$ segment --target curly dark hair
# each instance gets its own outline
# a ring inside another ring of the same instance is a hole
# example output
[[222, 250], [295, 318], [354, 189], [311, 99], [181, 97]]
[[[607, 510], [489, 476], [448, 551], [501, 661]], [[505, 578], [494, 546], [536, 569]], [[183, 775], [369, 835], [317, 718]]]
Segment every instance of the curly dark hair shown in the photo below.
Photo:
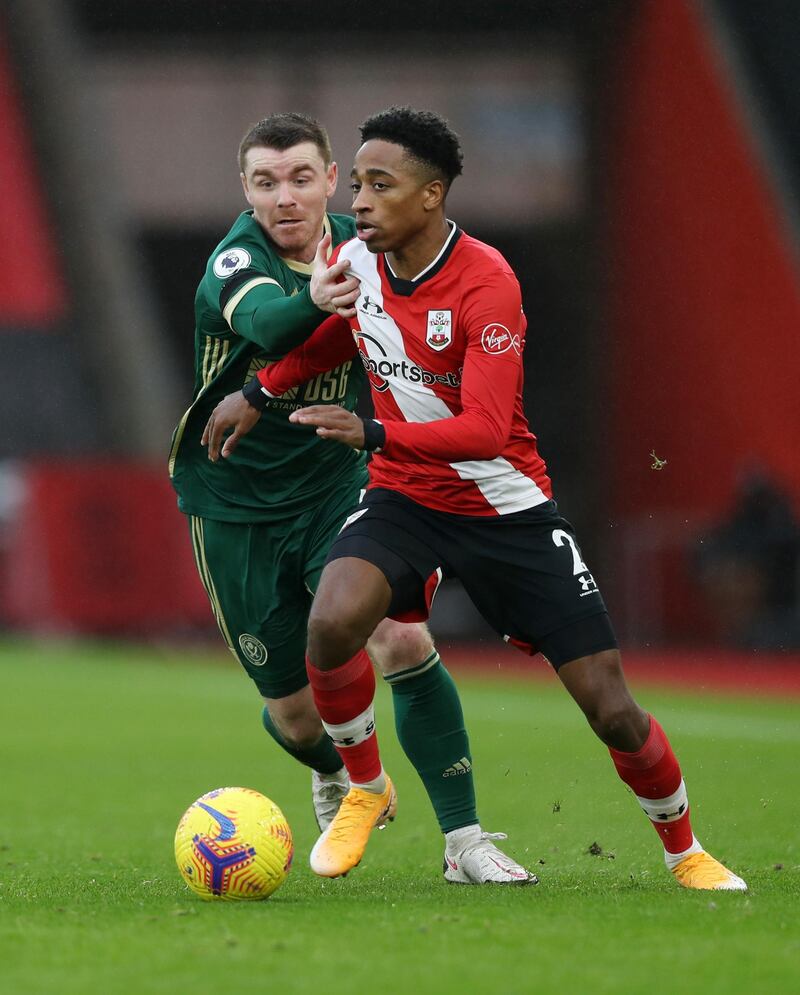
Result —
[[318, 121], [304, 114], [293, 112], [271, 114], [251, 127], [241, 141], [238, 154], [240, 171], [244, 172], [246, 154], [253, 147], [263, 147], [284, 151], [303, 142], [311, 142], [316, 145], [326, 166], [332, 162], [332, 152], [327, 132]]
[[446, 120], [432, 111], [415, 109], [407, 106], [393, 106], [370, 117], [360, 127], [362, 143], [372, 139], [380, 139], [399, 145], [405, 149], [409, 156], [436, 173], [445, 183], [447, 189], [455, 177], [461, 174], [463, 157], [459, 139]]

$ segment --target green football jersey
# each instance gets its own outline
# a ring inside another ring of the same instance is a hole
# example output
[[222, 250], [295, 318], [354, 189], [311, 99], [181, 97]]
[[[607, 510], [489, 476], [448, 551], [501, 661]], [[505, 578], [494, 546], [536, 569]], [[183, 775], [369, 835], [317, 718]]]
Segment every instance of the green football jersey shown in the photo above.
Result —
[[[366, 478], [364, 453], [318, 438], [313, 427], [290, 424], [288, 414], [303, 405], [331, 403], [354, 410], [365, 375], [360, 363], [350, 361], [269, 402], [259, 422], [240, 442], [233, 455], [212, 464], [199, 440], [211, 412], [223, 397], [242, 388], [259, 370], [305, 340], [327, 316], [315, 307], [307, 294], [312, 265], [283, 259], [250, 212], [242, 213], [210, 258], [195, 299], [195, 382], [192, 402], [174, 432], [169, 461], [170, 476], [178, 495], [178, 506], [185, 514], [231, 522], [262, 522], [288, 517], [315, 505], [332, 488]], [[355, 235], [353, 218], [327, 214], [324, 225], [335, 246]], [[264, 316], [276, 315], [272, 325]]]

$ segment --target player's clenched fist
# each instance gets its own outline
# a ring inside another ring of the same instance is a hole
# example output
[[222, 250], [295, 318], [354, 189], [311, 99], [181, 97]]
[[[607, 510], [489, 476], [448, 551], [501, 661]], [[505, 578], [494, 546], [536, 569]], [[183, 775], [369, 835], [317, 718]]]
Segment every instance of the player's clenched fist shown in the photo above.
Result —
[[323, 438], [343, 443], [357, 450], [365, 449], [364, 425], [362, 419], [353, 413], [337, 406], [329, 405], [316, 405], [299, 409], [291, 413], [289, 420], [294, 423], [316, 426], [316, 434]]

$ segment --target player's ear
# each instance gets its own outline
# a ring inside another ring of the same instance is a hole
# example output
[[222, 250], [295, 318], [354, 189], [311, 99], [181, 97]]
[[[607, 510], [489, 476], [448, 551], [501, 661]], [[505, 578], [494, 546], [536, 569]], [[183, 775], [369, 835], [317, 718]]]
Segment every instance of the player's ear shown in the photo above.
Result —
[[246, 175], [244, 173], [240, 173], [240, 177], [242, 184], [245, 197], [248, 203], [252, 206], [253, 203]]
[[336, 162], [332, 161], [328, 167], [326, 173], [326, 196], [328, 199], [332, 197], [337, 187], [338, 179], [338, 167]]
[[438, 178], [427, 183], [423, 189], [423, 206], [424, 210], [429, 211], [435, 210], [441, 206], [444, 200], [445, 194], [445, 190], [443, 182]]

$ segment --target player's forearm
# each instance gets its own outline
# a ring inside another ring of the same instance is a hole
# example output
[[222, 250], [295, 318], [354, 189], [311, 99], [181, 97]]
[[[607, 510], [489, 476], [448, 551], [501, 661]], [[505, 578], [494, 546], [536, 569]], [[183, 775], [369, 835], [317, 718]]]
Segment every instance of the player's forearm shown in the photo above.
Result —
[[434, 460], [452, 462], [471, 460], [492, 460], [501, 453], [507, 441], [510, 428], [495, 421], [487, 411], [471, 410], [452, 418], [426, 423], [409, 423], [397, 421], [382, 421], [387, 438], [380, 452], [390, 458], [402, 461]]
[[257, 377], [262, 387], [273, 397], [279, 397], [288, 390], [311, 379], [319, 374], [335, 368], [355, 355], [356, 348], [350, 327], [344, 319], [334, 315], [323, 322], [305, 342], [293, 349], [280, 359], [258, 372]]
[[386, 443], [380, 450], [387, 457], [405, 461], [429, 459], [453, 462], [469, 460], [492, 460], [503, 451], [510, 435], [515, 401], [520, 385], [520, 368], [517, 361], [505, 362], [503, 358], [468, 352], [462, 375], [461, 394], [462, 411], [454, 417], [425, 423], [385, 421]]
[[288, 297], [274, 284], [265, 284], [252, 289], [236, 307], [229, 320], [231, 328], [238, 334], [255, 343], [269, 355], [283, 355], [304, 341], [326, 316], [311, 300], [307, 287], [296, 295]]

